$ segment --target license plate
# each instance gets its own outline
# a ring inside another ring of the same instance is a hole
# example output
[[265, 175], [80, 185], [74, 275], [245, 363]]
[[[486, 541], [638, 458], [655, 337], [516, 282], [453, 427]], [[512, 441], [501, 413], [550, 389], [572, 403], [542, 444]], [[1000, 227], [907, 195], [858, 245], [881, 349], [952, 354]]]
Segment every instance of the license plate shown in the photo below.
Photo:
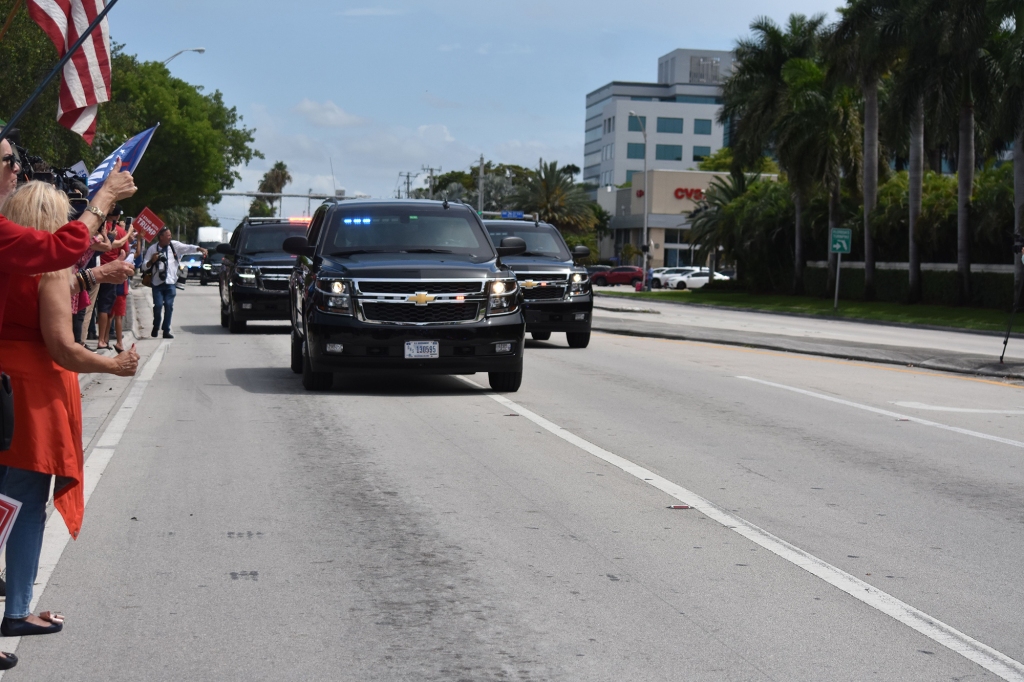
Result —
[[439, 358], [439, 341], [407, 341], [405, 344], [405, 352], [404, 357], [407, 359], [434, 359]]

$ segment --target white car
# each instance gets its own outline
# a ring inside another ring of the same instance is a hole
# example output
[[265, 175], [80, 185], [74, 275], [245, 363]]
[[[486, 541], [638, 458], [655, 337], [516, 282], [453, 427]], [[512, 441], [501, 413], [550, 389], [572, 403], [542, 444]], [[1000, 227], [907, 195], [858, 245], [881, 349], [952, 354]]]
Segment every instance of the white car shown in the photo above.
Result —
[[653, 271], [650, 284], [652, 288], [664, 288], [669, 278], [673, 276], [687, 274], [696, 270], [696, 267], [671, 267], [667, 268], [660, 268]]
[[[709, 269], [703, 268], [684, 274], [676, 275], [668, 278], [665, 284], [666, 288], [682, 290], [687, 289], [700, 289], [708, 283], [709, 275]], [[715, 271], [714, 276], [715, 281], [727, 281], [732, 278]]]

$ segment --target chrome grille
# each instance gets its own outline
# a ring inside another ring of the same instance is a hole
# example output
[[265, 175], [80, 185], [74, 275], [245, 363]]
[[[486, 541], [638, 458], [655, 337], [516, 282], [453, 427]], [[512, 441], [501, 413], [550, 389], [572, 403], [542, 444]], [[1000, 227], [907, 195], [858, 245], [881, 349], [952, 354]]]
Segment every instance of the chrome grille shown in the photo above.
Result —
[[482, 292], [484, 282], [480, 280], [444, 281], [417, 280], [411, 281], [392, 281], [360, 280], [356, 282], [358, 292], [364, 294], [414, 294], [418, 292], [425, 292], [431, 294], [473, 294]]
[[530, 289], [523, 288], [524, 299], [528, 301], [535, 300], [558, 300], [564, 298], [565, 286], [547, 286], [545, 287], [538, 287]]
[[282, 279], [262, 277], [261, 280], [261, 288], [268, 291], [288, 291], [289, 287], [289, 282], [287, 278]]
[[566, 282], [568, 276], [564, 273], [543, 274], [517, 273], [517, 279], [521, 282], [530, 280], [540, 282]]
[[472, 321], [476, 319], [479, 311], [479, 303], [438, 304], [422, 306], [408, 304], [395, 304], [371, 302], [364, 302], [361, 304], [365, 320], [375, 322], [388, 322], [414, 324], [445, 323]]

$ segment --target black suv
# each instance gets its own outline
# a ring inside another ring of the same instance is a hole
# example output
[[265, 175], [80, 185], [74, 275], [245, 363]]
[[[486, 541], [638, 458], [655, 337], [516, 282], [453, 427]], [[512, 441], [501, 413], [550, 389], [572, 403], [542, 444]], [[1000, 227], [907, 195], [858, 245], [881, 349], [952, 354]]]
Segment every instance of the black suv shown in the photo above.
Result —
[[486, 371], [493, 390], [515, 392], [521, 384], [525, 333], [520, 291], [513, 272], [501, 260], [526, 250], [521, 239], [506, 239], [495, 249], [476, 213], [468, 206], [446, 202], [357, 200], [322, 205], [315, 213], [306, 235], [285, 241], [285, 250], [300, 257], [291, 278], [292, 370], [300, 374], [306, 390], [325, 390], [332, 385], [334, 372], [393, 371], [432, 374], [470, 374]]
[[234, 333], [245, 331], [247, 320], [289, 320], [288, 282], [297, 258], [283, 251], [282, 244], [289, 237], [305, 235], [309, 219], [247, 218], [233, 231], [229, 244], [219, 244], [215, 251], [223, 255], [220, 266], [221, 325]]
[[593, 301], [589, 275], [585, 268], [575, 265], [574, 258], [585, 258], [591, 254], [587, 246], [577, 246], [571, 252], [560, 233], [554, 226], [546, 223], [505, 220], [486, 220], [484, 223], [494, 244], [510, 237], [518, 237], [526, 242], [526, 251], [518, 256], [503, 259], [515, 272], [524, 297], [524, 312], [528, 331], [535, 340], [548, 340], [553, 332], [565, 332], [569, 346], [573, 348], [585, 348], [589, 344], [591, 333]]

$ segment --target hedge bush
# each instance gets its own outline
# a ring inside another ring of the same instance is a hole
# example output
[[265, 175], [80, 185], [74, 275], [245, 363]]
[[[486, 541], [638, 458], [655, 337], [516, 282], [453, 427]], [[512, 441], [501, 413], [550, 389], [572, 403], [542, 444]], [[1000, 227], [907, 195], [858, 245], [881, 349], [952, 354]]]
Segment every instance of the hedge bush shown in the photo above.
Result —
[[[971, 306], [1009, 310], [1013, 303], [1014, 293], [1013, 275], [1009, 273], [971, 273]], [[958, 274], [954, 271], [922, 271], [922, 303], [940, 305], [954, 306], [958, 304]], [[908, 272], [903, 270], [875, 270], [876, 298], [881, 301], [904, 303], [909, 299]], [[864, 270], [843, 269], [840, 278], [840, 299], [863, 300]], [[834, 295], [834, 290], [827, 290], [828, 269], [824, 268], [806, 268], [805, 273], [805, 289], [808, 294], [829, 297]]]

